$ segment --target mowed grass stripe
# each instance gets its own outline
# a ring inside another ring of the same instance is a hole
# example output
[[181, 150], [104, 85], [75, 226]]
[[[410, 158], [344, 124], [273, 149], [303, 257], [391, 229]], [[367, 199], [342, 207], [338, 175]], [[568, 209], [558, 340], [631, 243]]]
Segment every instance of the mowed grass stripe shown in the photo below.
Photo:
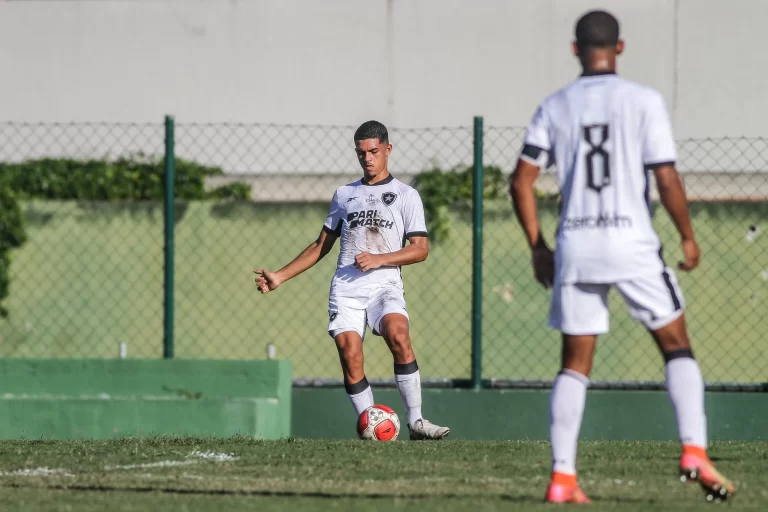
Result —
[[[98, 502], [102, 493], [132, 497], [126, 503], [149, 500], [157, 506], [185, 501], [176, 495], [210, 495], [203, 501], [220, 504], [246, 497], [268, 504], [279, 502], [289, 508], [303, 503], [364, 504], [416, 504], [426, 510], [465, 510], [473, 503], [483, 503], [495, 511], [503, 503], [538, 510], [549, 472], [549, 445], [544, 442], [492, 442], [468, 441], [375, 443], [371, 442], [307, 440], [257, 441], [244, 437], [218, 440], [193, 438], [152, 438], [106, 441], [0, 442], [2, 500], [11, 499], [10, 488], [36, 489], [53, 500], [72, 491]], [[678, 450], [676, 443], [648, 442], [584, 442], [580, 447], [579, 469], [582, 486], [596, 503], [592, 510], [665, 510], [706, 506], [702, 492], [694, 485], [682, 485], [676, 477]], [[719, 467], [739, 484], [738, 494], [729, 510], [765, 510], [768, 505], [768, 479], [762, 470], [768, 453], [768, 443], [715, 442], [709, 450]], [[193, 451], [233, 454], [238, 459], [226, 461], [201, 460], [195, 464], [152, 467], [161, 461], [188, 461]], [[12, 476], [16, 469], [58, 468], [72, 475]], [[132, 467], [124, 470], [106, 470], [115, 466]], [[116, 501], [114, 510], [124, 510]]]

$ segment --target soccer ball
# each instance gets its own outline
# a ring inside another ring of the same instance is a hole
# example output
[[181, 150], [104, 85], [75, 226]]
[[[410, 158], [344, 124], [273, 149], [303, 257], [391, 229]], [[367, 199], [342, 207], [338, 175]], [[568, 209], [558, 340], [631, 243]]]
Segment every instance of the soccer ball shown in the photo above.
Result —
[[398, 417], [394, 410], [384, 405], [377, 404], [368, 408], [360, 414], [357, 423], [357, 432], [360, 438], [364, 440], [393, 441], [397, 439], [400, 429], [400, 422]]

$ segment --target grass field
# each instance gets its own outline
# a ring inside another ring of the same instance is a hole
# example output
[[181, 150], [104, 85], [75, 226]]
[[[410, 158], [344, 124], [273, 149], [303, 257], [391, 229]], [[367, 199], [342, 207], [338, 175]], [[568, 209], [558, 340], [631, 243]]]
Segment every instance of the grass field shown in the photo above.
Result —
[[[118, 357], [118, 343], [127, 342], [129, 357], [160, 357], [162, 353], [163, 265], [162, 209], [159, 204], [101, 204], [65, 202], [28, 202], [23, 205], [30, 240], [12, 255], [9, 319], [0, 319], [0, 355], [19, 357]], [[295, 377], [339, 377], [337, 354], [327, 333], [327, 295], [337, 253], [332, 253], [316, 267], [266, 297], [255, 292], [252, 269], [262, 266], [274, 269], [286, 263], [317, 236], [328, 206], [203, 202], [177, 205], [176, 252], [176, 356], [183, 358], [264, 358], [268, 342], [276, 346], [278, 357], [292, 359]], [[704, 254], [701, 267], [691, 275], [678, 275], [689, 306], [689, 325], [706, 381], [763, 381], [768, 363], [768, 322], [763, 321], [768, 295], [768, 234], [751, 243], [744, 238], [748, 226], [768, 216], [768, 204], [692, 204], [693, 218]], [[487, 205], [485, 215], [483, 343], [484, 377], [551, 379], [558, 368], [558, 335], [544, 326], [550, 295], [533, 281], [528, 251], [508, 203]], [[414, 344], [423, 377], [469, 377], [470, 367], [471, 226], [468, 212], [454, 212], [452, 240], [433, 247], [427, 262], [403, 269]], [[630, 320], [616, 294], [612, 298], [612, 333], [601, 339], [593, 379], [662, 380], [662, 365], [643, 329]], [[368, 377], [391, 377], [391, 359], [379, 337], [366, 340], [366, 364]], [[668, 261], [674, 263], [680, 253], [667, 215], [656, 214], [656, 224], [665, 242]], [[541, 210], [545, 232], [552, 233], [556, 222], [553, 206]]]
[[[314, 440], [256, 441], [245, 437], [220, 440], [185, 438], [153, 438], [106, 441], [0, 441], [0, 510], [77, 511], [191, 510], [208, 511], [233, 510], [290, 511], [329, 510], [408, 510], [438, 511], [491, 510], [554, 510], [542, 502], [549, 470], [549, 446], [542, 442], [475, 442], [467, 441], [374, 443]], [[678, 449], [674, 443], [629, 442], [595, 442], [582, 444], [579, 464], [581, 485], [595, 503], [588, 510], [621, 511], [702, 510], [708, 506], [698, 486], [681, 484], [675, 475]], [[768, 477], [765, 472], [768, 443], [716, 443], [709, 449], [721, 469], [738, 483], [738, 494], [727, 509], [735, 511], [768, 509]]]

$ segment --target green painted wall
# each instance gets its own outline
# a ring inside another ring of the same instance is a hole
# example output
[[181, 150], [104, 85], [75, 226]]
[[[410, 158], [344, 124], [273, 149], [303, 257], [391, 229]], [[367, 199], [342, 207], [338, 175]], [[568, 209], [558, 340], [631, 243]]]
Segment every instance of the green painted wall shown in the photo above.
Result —
[[[457, 439], [484, 439], [488, 440], [519, 439], [547, 440], [549, 424], [549, 390], [489, 390], [423, 389], [423, 411], [427, 419], [452, 428], [451, 437]], [[661, 391], [589, 391], [580, 439], [591, 440], [676, 440], [677, 436], [673, 410], [667, 394]], [[355, 414], [343, 388], [315, 389], [295, 388], [293, 394], [293, 437], [345, 439], [355, 437]], [[706, 396], [709, 439], [746, 440], [767, 439], [768, 394], [709, 392]], [[375, 390], [375, 401], [393, 407], [399, 414], [402, 426], [401, 438], [407, 438], [404, 409], [398, 391], [394, 389]]]
[[55, 439], [82, 438], [103, 438], [159, 434], [170, 435], [229, 436], [238, 434], [267, 439], [286, 437], [290, 434], [291, 408], [291, 362], [284, 361], [102, 360], [66, 360], [0, 359], [0, 439], [34, 438]]

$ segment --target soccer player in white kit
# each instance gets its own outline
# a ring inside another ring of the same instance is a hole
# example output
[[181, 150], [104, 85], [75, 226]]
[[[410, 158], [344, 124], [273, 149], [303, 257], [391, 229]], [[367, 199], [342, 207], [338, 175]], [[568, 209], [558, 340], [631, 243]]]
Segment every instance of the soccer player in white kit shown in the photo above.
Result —
[[[617, 19], [605, 11], [591, 11], [577, 21], [573, 51], [582, 64], [583, 75], [542, 101], [527, 129], [524, 145], [510, 184], [516, 214], [531, 247], [535, 278], [546, 287], [553, 289], [548, 325], [562, 332], [562, 369], [552, 385], [550, 434], [553, 465], [545, 500], [552, 502], [585, 503], [589, 501], [576, 482], [577, 445], [597, 336], [609, 331], [607, 296], [613, 287], [621, 294], [634, 318], [646, 326], [664, 357], [667, 388], [675, 411], [682, 448], [680, 463], [681, 480], [697, 480], [711, 499], [727, 499], [736, 487], [716, 470], [706, 454], [707, 442], [703, 379], [688, 339], [684, 317], [684, 301], [672, 269], [663, 262], [660, 241], [651, 224], [648, 172], [655, 174], [661, 201], [679, 231], [684, 259], [677, 267], [685, 272], [697, 267], [700, 255], [689, 216], [684, 189], [675, 166], [676, 148], [663, 98], [657, 91], [616, 76], [616, 57], [624, 51]], [[542, 167], [556, 166], [562, 200], [554, 254], [541, 235], [533, 186]]]
[[320, 236], [291, 262], [277, 272], [261, 269], [256, 271], [256, 282], [262, 294], [266, 293], [313, 266], [331, 250], [337, 238], [342, 239], [337, 269], [331, 283], [328, 332], [335, 340], [344, 376], [345, 389], [358, 416], [374, 403], [372, 390], [365, 376], [363, 357], [363, 340], [367, 325], [377, 335], [383, 337], [393, 355], [395, 380], [406, 409], [411, 440], [440, 439], [449, 434], [449, 429], [432, 423], [422, 417], [422, 401], [419, 369], [410, 341], [408, 316], [400, 266], [422, 262], [428, 257], [429, 245], [422, 201], [417, 191], [392, 176], [388, 170], [388, 157], [392, 149], [386, 127], [377, 121], [369, 121], [359, 126], [354, 135], [355, 150], [364, 174], [362, 179], [336, 189]]

